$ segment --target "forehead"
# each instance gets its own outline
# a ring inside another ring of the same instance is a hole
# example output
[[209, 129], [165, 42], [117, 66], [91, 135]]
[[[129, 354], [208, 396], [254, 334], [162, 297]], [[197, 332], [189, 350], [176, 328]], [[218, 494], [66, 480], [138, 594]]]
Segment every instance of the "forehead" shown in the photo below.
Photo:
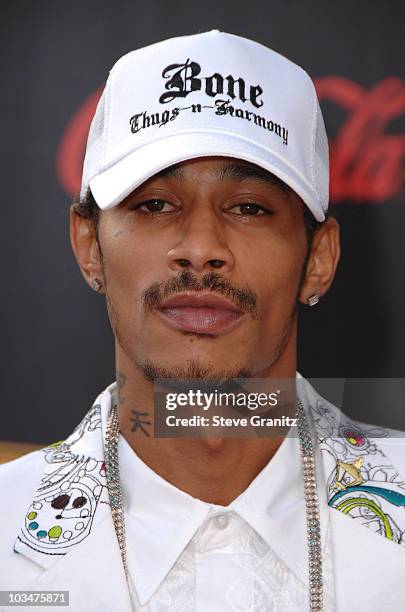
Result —
[[166, 178], [181, 181], [194, 178], [197, 176], [201, 179], [205, 177], [220, 183], [227, 181], [232, 181], [239, 182], [251, 180], [275, 187], [286, 193], [292, 191], [283, 181], [270, 172], [259, 166], [241, 159], [224, 157], [203, 157], [181, 162], [170, 166], [155, 174], [148, 182]]

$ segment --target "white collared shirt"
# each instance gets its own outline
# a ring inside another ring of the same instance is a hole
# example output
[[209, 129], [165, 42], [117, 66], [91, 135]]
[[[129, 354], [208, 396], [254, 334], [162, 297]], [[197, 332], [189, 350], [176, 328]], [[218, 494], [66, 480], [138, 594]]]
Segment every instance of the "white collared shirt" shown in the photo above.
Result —
[[[144, 463], [121, 435], [119, 443], [119, 460], [125, 511], [127, 558], [132, 597], [136, 610], [151, 612], [271, 612], [304, 612], [309, 609], [308, 582], [308, 560], [304, 493], [301, 472], [299, 442], [296, 437], [287, 436], [271, 460], [244, 492], [227, 507], [206, 503], [191, 496], [165, 481]], [[334, 609], [332, 559], [327, 506], [320, 490], [321, 524], [324, 584], [324, 609], [328, 612]]]
[[[136, 611], [171, 612], [250, 610], [304, 612], [308, 610], [308, 574], [304, 501], [300, 473], [298, 440], [288, 436], [266, 467], [237, 499], [226, 508], [203, 503], [178, 490], [149, 469], [136, 455], [122, 437], [119, 443], [121, 476], [123, 481], [130, 579]], [[107, 490], [104, 443], [105, 428], [116, 387], [115, 383], [105, 389], [66, 440], [0, 466], [0, 492], [6, 493], [0, 512], [0, 590], [69, 591], [69, 609], [73, 612], [131, 612], [132, 606], [112, 519]], [[400, 612], [405, 600], [405, 446], [403, 433], [353, 421], [322, 397], [303, 379], [298, 392], [314, 432], [321, 527], [325, 612]], [[344, 479], [345, 489], [336, 491], [337, 462], [353, 463], [361, 456], [363, 460], [360, 486]], [[61, 511], [54, 502], [68, 502]]]

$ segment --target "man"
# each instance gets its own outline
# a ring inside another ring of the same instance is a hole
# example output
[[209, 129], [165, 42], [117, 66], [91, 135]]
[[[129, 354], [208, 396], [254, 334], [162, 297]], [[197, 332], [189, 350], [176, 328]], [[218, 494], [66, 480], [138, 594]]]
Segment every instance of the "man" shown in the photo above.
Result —
[[[221, 611], [318, 610], [400, 611], [405, 597], [405, 474], [404, 441], [383, 430], [351, 422], [296, 373], [297, 302], [314, 306], [331, 286], [340, 256], [338, 222], [328, 216], [328, 156], [325, 129], [312, 81], [299, 67], [260, 44], [214, 30], [208, 33], [168, 40], [123, 56], [112, 69], [89, 132], [80, 199], [71, 208], [71, 244], [86, 283], [105, 297], [115, 340], [117, 381], [100, 394], [82, 422], [66, 440], [4, 466], [0, 474], [3, 495], [0, 586], [2, 590], [68, 591], [71, 610]], [[160, 437], [154, 427], [159, 416], [154, 412], [155, 382], [175, 380], [222, 385], [235, 379], [271, 381], [293, 380], [297, 388], [297, 427], [286, 434], [227, 437], [224, 426], [217, 434], [188, 437]]]

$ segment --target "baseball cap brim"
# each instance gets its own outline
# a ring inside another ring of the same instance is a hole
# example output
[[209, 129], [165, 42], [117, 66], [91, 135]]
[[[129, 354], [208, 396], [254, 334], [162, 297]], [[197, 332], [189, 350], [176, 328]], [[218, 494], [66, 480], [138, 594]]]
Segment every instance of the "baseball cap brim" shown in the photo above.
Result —
[[131, 152], [90, 180], [89, 185], [94, 198], [100, 208], [106, 210], [118, 205], [134, 190], [157, 173], [174, 164], [201, 157], [216, 156], [236, 158], [255, 164], [274, 174], [299, 195], [318, 221], [325, 220], [325, 214], [320, 202], [306, 180], [281, 157], [264, 147], [240, 136], [227, 132], [200, 130], [189, 132], [172, 134], [146, 144]]

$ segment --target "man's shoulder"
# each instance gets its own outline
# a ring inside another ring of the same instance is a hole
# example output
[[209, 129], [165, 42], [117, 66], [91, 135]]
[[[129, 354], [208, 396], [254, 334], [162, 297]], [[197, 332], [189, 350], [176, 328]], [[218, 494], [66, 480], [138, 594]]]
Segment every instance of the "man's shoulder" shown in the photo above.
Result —
[[369, 436], [381, 450], [402, 477], [405, 478], [405, 432], [397, 430], [383, 428], [386, 435], [375, 437]]
[[44, 454], [42, 448], [6, 463], [0, 465], [0, 489], [2, 498], [2, 502], [0, 510], [0, 535], [2, 531], [2, 525], [9, 532], [12, 526], [15, 535], [21, 526], [21, 523], [32, 500], [32, 498], [40, 483], [44, 469]]
[[325, 446], [335, 443], [336, 453], [351, 460], [359, 454], [366, 456], [371, 453], [376, 457], [384, 455], [392, 467], [396, 469], [399, 474], [405, 477], [405, 432], [378, 424], [358, 420], [319, 394], [309, 381], [300, 376], [300, 389], [309, 408], [319, 440]]
[[29, 505], [30, 498], [35, 490], [42, 475], [44, 458], [43, 450], [39, 449], [31, 452], [18, 458], [0, 465], [0, 489], [4, 495], [4, 499], [9, 501], [2, 506], [2, 512], [8, 508], [12, 509], [19, 500], [26, 501]]
[[353, 418], [344, 413], [335, 406], [333, 408], [339, 419], [340, 427], [337, 436], [347, 438], [355, 445], [359, 445], [359, 451], [362, 440], [362, 436], [366, 437], [368, 441], [371, 441], [385, 453], [389, 455], [394, 454], [396, 459], [393, 463], [402, 467], [405, 474], [405, 431], [394, 429], [378, 424], [360, 421]]
[[5, 571], [3, 564], [8, 563], [13, 559], [12, 554], [14, 543], [24, 521], [25, 516], [32, 500], [33, 495], [37, 489], [43, 473], [43, 465], [44, 459], [42, 450], [37, 450], [11, 461], [0, 465], [0, 487], [2, 502], [0, 509], [0, 564], [1, 572]]
[[335, 411], [340, 417], [340, 422], [343, 426], [350, 427], [352, 425], [354, 429], [364, 433], [368, 438], [387, 446], [398, 446], [404, 449], [405, 447], [405, 431], [392, 428], [384, 425], [368, 422], [361, 421], [346, 414], [338, 408], [334, 407]]
[[10, 461], [0, 464], [0, 481], [20, 475], [29, 473], [33, 466], [40, 466], [43, 461], [43, 448], [41, 448], [30, 452]]

